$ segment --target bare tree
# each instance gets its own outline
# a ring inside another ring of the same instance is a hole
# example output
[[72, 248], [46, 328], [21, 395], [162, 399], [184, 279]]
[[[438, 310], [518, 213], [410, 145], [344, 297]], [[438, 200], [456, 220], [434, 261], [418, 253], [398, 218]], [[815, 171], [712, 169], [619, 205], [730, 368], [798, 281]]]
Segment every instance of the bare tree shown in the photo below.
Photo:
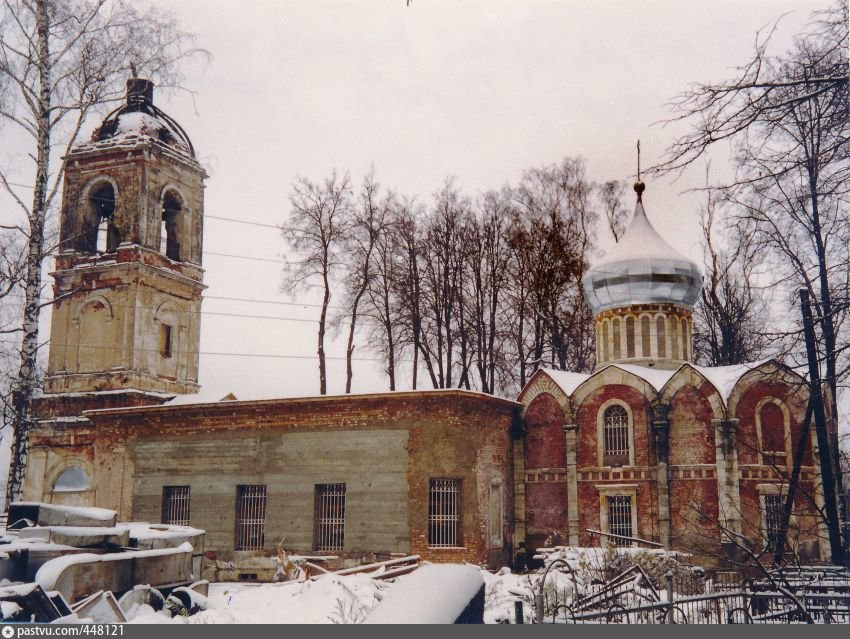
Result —
[[[376, 277], [387, 264], [375, 263], [376, 253], [382, 248], [386, 248], [385, 237], [388, 229], [392, 197], [388, 196], [381, 200], [379, 196], [380, 185], [376, 182], [374, 167], [364, 179], [359, 193], [359, 203], [352, 208], [350, 221], [346, 226], [347, 231], [343, 239], [348, 273], [345, 278], [349, 328], [346, 355], [346, 393], [350, 393], [353, 374], [352, 361], [356, 326], [361, 303], [369, 290], [375, 291], [374, 282]], [[391, 329], [388, 335], [392, 336]]]
[[754, 361], [762, 357], [769, 344], [763, 328], [769, 312], [753, 282], [760, 262], [758, 248], [752, 244], [748, 233], [733, 233], [729, 239], [730, 245], [726, 251], [718, 248], [715, 235], [716, 215], [716, 204], [712, 191], [707, 191], [707, 205], [702, 211], [701, 226], [705, 256], [704, 267], [706, 275], [694, 315], [694, 348], [697, 362], [710, 366], [723, 366]]
[[835, 397], [839, 379], [845, 377], [849, 369], [838, 361], [848, 341], [840, 332], [846, 310], [848, 271], [847, 249], [850, 212], [848, 204], [850, 125], [848, 106], [848, 3], [838, 0], [828, 11], [816, 12], [804, 32], [798, 35], [790, 52], [776, 57], [767, 53], [773, 29], [765, 36], [758, 34], [753, 58], [740, 68], [736, 78], [715, 84], [698, 84], [672, 102], [679, 115], [674, 119], [692, 123], [692, 130], [669, 147], [665, 162], [655, 169], [672, 172], [688, 165], [721, 140], [732, 141], [736, 176], [723, 190], [727, 200], [736, 204], [736, 215], [751, 235], [753, 246], [772, 261], [773, 283], [792, 289], [806, 287], [815, 303], [822, 342], [826, 382]]
[[[45, 255], [45, 224], [61, 184], [66, 154], [53, 152], [74, 145], [85, 121], [95, 108], [120, 98], [128, 63], [134, 61], [140, 71], [161, 84], [174, 85], [179, 81], [178, 62], [199, 51], [193, 47], [193, 37], [181, 31], [169, 13], [119, 0], [4, 0], [0, 9], [0, 83], [5, 97], [0, 103], [0, 118], [30, 140], [32, 165], [16, 176], [0, 167], [0, 185], [20, 210], [24, 221], [18, 226], [27, 244], [19, 368], [14, 385], [15, 440], [7, 492], [7, 503], [20, 495], [23, 483], [31, 424], [30, 403], [37, 384], [38, 323], [41, 307], [42, 266]], [[16, 190], [16, 183], [26, 180], [32, 187], [31, 199]]]
[[[555, 368], [589, 372], [593, 365], [593, 333], [592, 318], [583, 297], [581, 280], [588, 266], [596, 218], [589, 201], [591, 187], [585, 176], [583, 160], [566, 158], [559, 164], [527, 171], [513, 192], [513, 201], [517, 211], [511, 233], [511, 244], [517, 264], [513, 270], [514, 299], [522, 300], [523, 314], [517, 321], [519, 332], [515, 337], [524, 341], [526, 328], [531, 342], [520, 345], [518, 349], [526, 354], [524, 360], [533, 370], [546, 363]], [[521, 362], [520, 381], [524, 386], [524, 368]]]
[[[411, 296], [405, 285], [405, 253], [400, 227], [408, 217], [412, 204], [408, 201], [401, 200], [392, 193], [388, 193], [382, 201], [383, 214], [383, 227], [376, 237], [371, 259], [371, 277], [366, 291], [367, 299], [365, 314], [371, 321], [368, 327], [369, 344], [386, 359], [386, 372], [390, 391], [396, 390], [396, 372], [397, 360], [404, 346], [402, 337], [405, 333], [404, 307]], [[416, 378], [414, 371], [413, 385], [415, 389]]]
[[468, 296], [471, 301], [471, 314], [475, 341], [475, 362], [482, 392], [495, 393], [497, 389], [497, 366], [504, 368], [502, 343], [505, 331], [504, 323], [501, 319], [505, 309], [505, 290], [507, 286], [509, 255], [507, 229], [510, 218], [510, 203], [503, 193], [491, 191], [483, 195], [478, 204], [478, 217], [471, 226], [467, 256], [468, 266], [465, 270], [468, 285], [471, 289]]
[[[460, 192], [452, 179], [448, 178], [435, 194], [434, 208], [426, 223], [422, 249], [418, 252], [422, 261], [422, 328], [419, 346], [435, 388], [451, 388], [454, 384], [454, 369], [457, 353], [455, 349], [461, 342], [462, 323], [460, 323], [461, 305], [459, 299], [462, 273], [464, 229], [470, 209], [470, 203]], [[465, 353], [461, 353], [461, 364], [465, 361]], [[461, 379], [465, 368], [461, 365]]]
[[598, 189], [598, 195], [605, 213], [608, 228], [614, 238], [615, 242], [619, 242], [625, 230], [628, 219], [628, 211], [623, 204], [623, 199], [626, 189], [626, 183], [622, 181], [617, 180], [604, 182]]
[[410, 345], [412, 352], [411, 384], [413, 389], [417, 388], [419, 367], [421, 354], [433, 385], [436, 389], [438, 383], [428, 351], [423, 345], [424, 311], [422, 271], [423, 232], [420, 219], [424, 217], [423, 209], [412, 201], [406, 201], [397, 212], [394, 223], [394, 235], [397, 239], [397, 243], [401, 265], [394, 281], [394, 298], [398, 301], [403, 329], [401, 338]]
[[298, 259], [289, 263], [284, 276], [284, 290], [308, 286], [318, 278], [321, 282], [322, 303], [318, 325], [317, 350], [319, 365], [320, 394], [327, 395], [327, 380], [326, 357], [324, 345], [328, 321], [328, 311], [332, 295], [331, 289], [333, 276], [341, 263], [340, 253], [352, 213], [353, 197], [349, 172], [340, 177], [335, 169], [331, 175], [320, 182], [314, 182], [304, 177], [297, 178], [290, 194], [291, 209], [288, 223], [282, 227], [284, 238]]

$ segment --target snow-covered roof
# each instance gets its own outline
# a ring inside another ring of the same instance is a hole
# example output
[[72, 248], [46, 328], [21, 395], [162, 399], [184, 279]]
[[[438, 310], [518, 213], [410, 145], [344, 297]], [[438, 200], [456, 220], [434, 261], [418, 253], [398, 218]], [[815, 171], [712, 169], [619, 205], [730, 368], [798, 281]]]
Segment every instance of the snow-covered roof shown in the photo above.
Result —
[[735, 387], [744, 375], [774, 360], [766, 359], [739, 365], [713, 367], [698, 366], [687, 362], [673, 370], [647, 367], [633, 364], [611, 364], [591, 374], [587, 374], [541, 368], [539, 372], [546, 374], [568, 397], [572, 397], [581, 385], [592, 378], [603, 374], [610, 369], [618, 369], [631, 374], [646, 382], [657, 392], [662, 392], [671, 379], [681, 371], [689, 367], [697, 371], [714, 386], [721, 398], [724, 405], [726, 405]]
[[696, 263], [681, 254], [670, 246], [658, 233], [647, 218], [642, 202], [638, 200], [633, 219], [620, 241], [608, 254], [589, 269], [583, 280], [585, 296], [594, 314], [610, 309], [650, 303], [671, 303], [692, 307], [699, 295], [703, 277]]
[[417, 396], [430, 395], [461, 395], [500, 402], [516, 404], [515, 400], [477, 391], [456, 388], [415, 390], [357, 393], [330, 395], [292, 396], [271, 395], [267, 393], [242, 394], [238, 396], [221, 388], [203, 390], [198, 393], [172, 396], [171, 400], [161, 404], [118, 408], [109, 408], [86, 410], [85, 414], [146, 411], [167, 409], [177, 407], [206, 406], [222, 403], [243, 404], [261, 402], [296, 402], [342, 400], [349, 400], [361, 398]]
[[670, 379], [678, 370], [660, 369], [647, 367], [631, 364], [616, 364], [615, 367], [630, 373], [642, 379], [651, 385], [656, 391], [660, 392]]
[[540, 369], [545, 371], [548, 376], [569, 396], [572, 395], [576, 388], [590, 378], [592, 374], [578, 373], [574, 372], [549, 369]]
[[193, 146], [187, 134], [177, 122], [153, 104], [153, 83], [146, 79], [130, 78], [127, 83], [127, 103], [119, 107], [105, 117], [102, 123], [94, 132], [90, 141], [75, 145], [71, 151], [71, 155], [76, 155], [102, 151], [155, 145], [177, 159], [194, 161], [195, 155]]
[[770, 359], [765, 359], [760, 361], [738, 365], [714, 367], [692, 366], [697, 370], [712, 383], [722, 398], [724, 403], [727, 403], [735, 386], [741, 378], [750, 371], [770, 361]]

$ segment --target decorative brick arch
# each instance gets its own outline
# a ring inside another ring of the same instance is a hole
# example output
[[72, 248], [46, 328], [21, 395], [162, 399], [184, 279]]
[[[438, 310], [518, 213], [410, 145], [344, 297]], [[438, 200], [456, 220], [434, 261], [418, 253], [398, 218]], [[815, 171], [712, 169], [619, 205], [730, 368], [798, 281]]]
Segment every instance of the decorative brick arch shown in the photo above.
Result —
[[542, 369], [538, 369], [534, 374], [520, 394], [517, 401], [522, 404], [521, 416], [524, 420], [528, 408], [539, 395], [546, 394], [551, 395], [559, 404], [564, 414], [565, 420], [572, 421], [574, 414], [573, 404], [570, 399], [557, 383]]
[[660, 401], [665, 404], [671, 403], [676, 394], [683, 388], [692, 387], [697, 390], [707, 389], [709, 392], [705, 394], [714, 414], [714, 419], [726, 419], [726, 410], [721, 395], [711, 382], [701, 373], [691, 365], [686, 363], [680, 367], [664, 386], [660, 394]]
[[[106, 313], [107, 321], [111, 322], [114, 318], [114, 314], [112, 306], [106, 297], [98, 293], [90, 296], [81, 304], [77, 308], [72, 317], [72, 321], [79, 324], [83, 315], [90, 306], [94, 307], [97, 310], [103, 309]], [[101, 308], [97, 308], [99, 304]]]
[[808, 387], [805, 379], [786, 366], [775, 360], [768, 360], [740, 377], [729, 396], [727, 403], [727, 414], [731, 417], [736, 417], [738, 410], [738, 403], [751, 385], [756, 382], [761, 381], [779, 382], [787, 384], [790, 388], [799, 387], [799, 392], [804, 400], [808, 398]]
[[610, 365], [593, 375], [587, 380], [578, 386], [571, 397], [572, 402], [575, 407], [580, 406], [588, 396], [600, 389], [610, 385], [623, 385], [633, 388], [643, 395], [647, 400], [652, 401], [658, 397], [658, 393], [651, 384], [636, 375], [614, 365]]

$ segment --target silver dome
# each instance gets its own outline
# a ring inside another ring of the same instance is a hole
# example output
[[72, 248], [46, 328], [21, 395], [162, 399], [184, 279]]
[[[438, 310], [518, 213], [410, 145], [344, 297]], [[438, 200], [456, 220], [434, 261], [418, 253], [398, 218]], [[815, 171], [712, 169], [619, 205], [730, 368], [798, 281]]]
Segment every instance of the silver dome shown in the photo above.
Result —
[[610, 309], [642, 304], [671, 303], [691, 309], [699, 296], [702, 284], [702, 275], [697, 265], [679, 253], [663, 240], [646, 217], [642, 203], [638, 200], [632, 222], [620, 241], [603, 260], [591, 267], [583, 279], [585, 297], [594, 314]]

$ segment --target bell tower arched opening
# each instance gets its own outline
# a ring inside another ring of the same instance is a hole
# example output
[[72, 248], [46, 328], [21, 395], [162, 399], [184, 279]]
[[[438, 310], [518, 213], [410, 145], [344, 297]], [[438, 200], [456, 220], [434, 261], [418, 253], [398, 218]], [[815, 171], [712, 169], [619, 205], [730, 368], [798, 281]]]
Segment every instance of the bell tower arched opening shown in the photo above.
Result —
[[160, 231], [160, 252], [170, 259], [176, 261], [180, 261], [180, 240], [181, 214], [183, 210], [182, 201], [179, 195], [173, 190], [167, 190], [163, 198]]
[[91, 189], [87, 200], [86, 223], [83, 232], [84, 240], [82, 250], [89, 253], [105, 253], [114, 252], [120, 242], [120, 234], [115, 223], [116, 196], [114, 186], [109, 182], [105, 181], [97, 184]]

